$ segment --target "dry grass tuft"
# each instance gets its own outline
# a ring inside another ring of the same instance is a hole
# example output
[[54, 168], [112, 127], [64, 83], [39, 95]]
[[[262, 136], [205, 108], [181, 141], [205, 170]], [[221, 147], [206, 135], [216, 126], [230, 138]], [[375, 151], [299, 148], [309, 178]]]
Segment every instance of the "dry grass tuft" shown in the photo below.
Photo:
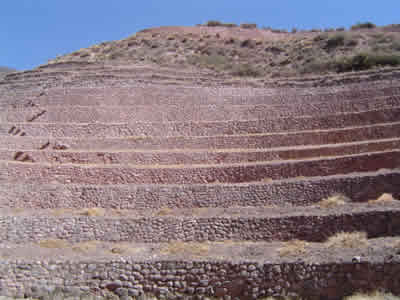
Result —
[[400, 297], [392, 295], [393, 294], [385, 294], [378, 292], [374, 292], [374, 293], [366, 295], [362, 294], [358, 294], [344, 298], [344, 300], [399, 300], [400, 298]]
[[72, 248], [73, 251], [84, 253], [91, 252], [95, 250], [100, 242], [98, 241], [90, 241], [86, 242], [83, 242], [75, 244]]
[[347, 197], [344, 195], [340, 194], [336, 194], [332, 196], [331, 196], [320, 201], [317, 205], [322, 208], [329, 208], [347, 204], [348, 203], [352, 201]]
[[100, 217], [105, 216], [106, 212], [107, 211], [103, 208], [97, 207], [93, 207], [95, 208], [89, 208], [82, 210], [79, 214], [92, 217]]
[[273, 179], [269, 177], [264, 177], [266, 178], [262, 178], [261, 181], [262, 182], [264, 182], [269, 183], [275, 181]]
[[328, 248], [359, 248], [364, 247], [368, 245], [367, 233], [365, 232], [340, 232], [328, 238], [326, 242], [325, 241], [325, 246]]
[[69, 247], [70, 245], [68, 241], [60, 239], [46, 239], [48, 240], [43, 240], [38, 243], [39, 246], [45, 248], [56, 249], [60, 249]]
[[12, 208], [12, 212], [15, 214], [19, 214], [24, 212], [26, 210], [23, 208]]
[[126, 252], [126, 249], [122, 247], [115, 247], [110, 250], [110, 251], [115, 254], [122, 254]]
[[284, 247], [279, 248], [278, 251], [279, 256], [290, 256], [301, 255], [305, 253], [306, 251], [306, 246], [309, 244], [305, 241], [297, 240], [292, 240], [285, 243]]
[[114, 254], [128, 254], [132, 255], [141, 251], [143, 251], [144, 248], [143, 247], [139, 247], [128, 243], [117, 243], [119, 244], [114, 244], [113, 246], [109, 251]]
[[398, 200], [394, 199], [392, 194], [384, 193], [378, 198], [374, 200], [369, 200], [368, 203], [371, 204], [382, 204], [391, 203]]
[[186, 242], [176, 241], [174, 242], [168, 243], [165, 247], [161, 249], [161, 253], [171, 255], [186, 255], [202, 257], [208, 255], [210, 248], [209, 244], [205, 243]]
[[392, 247], [399, 250], [400, 252], [400, 240], [395, 239], [397, 240], [395, 241], [391, 244], [391, 248]]
[[172, 209], [165, 207], [160, 209], [156, 212], [156, 216], [163, 216], [172, 215], [173, 212]]
[[73, 214], [74, 212], [74, 210], [69, 208], [57, 208], [59, 209], [54, 209], [50, 212], [55, 216], [63, 216], [69, 214]]

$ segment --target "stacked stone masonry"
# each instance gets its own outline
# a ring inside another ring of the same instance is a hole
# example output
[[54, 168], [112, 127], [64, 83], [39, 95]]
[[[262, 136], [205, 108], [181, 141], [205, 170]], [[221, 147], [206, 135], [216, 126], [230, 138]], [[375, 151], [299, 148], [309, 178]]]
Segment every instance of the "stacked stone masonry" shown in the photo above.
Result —
[[48, 239], [60, 239], [72, 242], [97, 241], [114, 242], [139, 242], [150, 243], [180, 241], [189, 242], [223, 241], [225, 240], [244, 241], [289, 241], [297, 238], [303, 240], [314, 242], [322, 242], [332, 235], [341, 232], [365, 231], [369, 238], [389, 236], [395, 236], [400, 234], [400, 209], [396, 208], [348, 212], [350, 213], [335, 215], [312, 214], [300, 216], [289, 215], [258, 217], [237, 216], [227, 217], [194, 217], [189, 218], [159, 217], [135, 218], [77, 217], [42, 217], [34, 216], [26, 217], [10, 216], [0, 218], [0, 238], [3, 243], [8, 242], [13, 244], [35, 242]]
[[[104, 262], [92, 261], [70, 262], [56, 261], [44, 262], [1, 261], [0, 266], [2, 293], [12, 296], [46, 296], [53, 295], [58, 291], [65, 295], [78, 297], [84, 293], [110, 291], [122, 297], [130, 296], [136, 297], [145, 293], [157, 295], [161, 298], [180, 299], [197, 299], [203, 296], [231, 299], [250, 300], [268, 296], [284, 295], [301, 296], [307, 299], [319, 299], [336, 300], [358, 291], [366, 292], [381, 289], [396, 294], [400, 294], [400, 261], [388, 263], [378, 262], [372, 263], [368, 262], [355, 264], [351, 262], [312, 264], [297, 262], [283, 264], [259, 263], [243, 263], [200, 261], [169, 261], [139, 262], [126, 258]], [[12, 285], [16, 282], [22, 282], [18, 285]]]
[[[44, 239], [75, 243], [95, 241], [107, 243], [169, 243], [254, 242], [271, 244], [296, 240], [319, 243], [340, 232], [366, 232], [368, 239], [400, 237], [400, 209], [397, 201], [367, 203], [387, 193], [400, 200], [400, 71], [395, 69], [275, 81], [271, 88], [262, 78], [240, 80], [204, 71], [178, 70], [129, 65], [125, 66], [72, 62], [56, 64], [6, 76], [0, 83], [0, 253], [17, 245], [38, 246]], [[135, 257], [80, 259], [14, 259], [12, 255], [0, 261], [0, 294], [19, 297], [50, 298], [57, 292], [74, 297], [87, 293], [98, 295], [113, 294], [125, 300], [147, 293], [166, 299], [201, 299], [211, 297], [227, 300], [251, 300], [269, 296], [301, 296], [307, 299], [336, 300], [359, 291], [383, 290], [400, 295], [400, 261], [397, 251], [388, 256], [383, 244], [381, 253], [371, 254], [372, 248], [351, 250], [363, 257], [354, 261], [345, 256], [306, 262], [301, 255], [269, 261], [269, 253], [262, 253], [258, 260], [248, 261], [245, 255], [225, 261], [205, 257], [158, 260], [150, 255], [143, 261]], [[43, 209], [63, 209], [108, 208], [136, 211], [145, 215], [84, 216], [79, 213], [51, 215]], [[318, 202], [335, 195], [342, 195], [346, 202], [342, 208], [325, 208]], [[288, 211], [274, 214], [272, 205]], [[217, 210], [226, 208], [227, 213], [218, 215]], [[201, 208], [205, 210], [196, 216], [195, 210]], [[179, 215], [185, 209], [191, 213]]]

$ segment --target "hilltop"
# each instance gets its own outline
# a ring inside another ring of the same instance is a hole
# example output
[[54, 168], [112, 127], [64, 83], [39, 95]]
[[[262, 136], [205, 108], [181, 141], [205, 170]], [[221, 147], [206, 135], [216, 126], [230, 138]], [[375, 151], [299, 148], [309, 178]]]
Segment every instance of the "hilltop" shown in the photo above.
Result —
[[165, 27], [146, 29], [122, 40], [101, 43], [51, 60], [49, 64], [64, 62], [91, 62], [117, 64], [128, 62], [132, 64], [150, 64], [177, 69], [193, 68], [201, 70], [211, 71], [234, 77], [258, 77], [277, 78], [365, 70], [380, 67], [390, 67], [400, 65], [400, 25], [377, 27], [373, 24], [367, 23], [356, 24], [349, 30], [342, 28], [335, 29], [300, 31], [294, 29], [290, 32], [268, 28], [259, 29], [255, 24], [243, 24], [239, 26], [232, 24], [226, 24], [215, 21], [211, 21], [204, 25], [200, 25], [193, 27]]

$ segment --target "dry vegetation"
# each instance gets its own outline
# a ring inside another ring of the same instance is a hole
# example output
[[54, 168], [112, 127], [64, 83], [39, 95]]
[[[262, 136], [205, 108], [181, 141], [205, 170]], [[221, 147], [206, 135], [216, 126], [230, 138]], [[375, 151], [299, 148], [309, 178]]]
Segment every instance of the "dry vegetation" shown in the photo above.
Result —
[[380, 292], [376, 292], [368, 295], [360, 294], [353, 295], [355, 296], [346, 297], [344, 300], [399, 300], [400, 298], [400, 297], [392, 295], [393, 294], [385, 294]]
[[123, 40], [103, 43], [57, 58], [50, 62], [81, 61], [89, 61], [114, 62], [129, 61], [135, 63], [148, 63], [177, 68], [194, 67], [211, 70], [221, 73], [229, 74], [234, 77], [274, 77], [297, 76], [302, 74], [357, 71], [386, 66], [395, 66], [400, 65], [400, 33], [395, 26], [377, 27], [370, 22], [356, 24], [349, 31], [342, 28], [333, 29], [301, 31], [297, 29], [293, 29], [291, 34], [286, 31], [269, 28], [257, 28], [256, 24], [247, 23], [239, 25], [214, 21], [210, 21], [199, 28], [172, 28], [167, 30], [159, 29], [147, 29]]
[[171, 208], [165, 207], [166, 208], [162, 208], [157, 211], [155, 215], [158, 216], [165, 216], [172, 215], [173, 211]]
[[45, 239], [47, 240], [43, 240], [38, 243], [39, 246], [45, 248], [57, 249], [61, 249], [69, 247], [70, 245], [68, 241], [60, 239]]
[[95, 208], [88, 208], [81, 211], [80, 214], [83, 215], [93, 217], [100, 217], [105, 216], [106, 212], [107, 211], [103, 208], [97, 207], [93, 207]]
[[328, 238], [324, 244], [326, 248], [359, 248], [366, 247], [368, 244], [367, 233], [363, 232], [342, 232], [334, 235]]
[[287, 241], [284, 246], [278, 249], [278, 253], [281, 257], [286, 256], [295, 256], [302, 255], [306, 253], [306, 246], [309, 244], [305, 241], [299, 240], [292, 240], [288, 242]]
[[72, 250], [76, 252], [85, 253], [91, 252], [95, 250], [98, 246], [100, 242], [98, 241], [87, 241], [89, 242], [84, 242], [78, 243], [73, 245]]
[[202, 257], [203, 257], [208, 255], [210, 248], [209, 244], [208, 243], [186, 242], [174, 241], [176, 242], [171, 242], [161, 249], [161, 253], [171, 255]]
[[392, 194], [384, 193], [378, 198], [374, 200], [369, 200], [368, 203], [371, 204], [376, 204], [383, 205], [387, 203], [391, 203], [398, 200], [394, 199]]
[[340, 194], [336, 194], [336, 195], [331, 196], [320, 201], [317, 205], [322, 208], [329, 208], [347, 204], [348, 203], [352, 201], [347, 197], [344, 195]]

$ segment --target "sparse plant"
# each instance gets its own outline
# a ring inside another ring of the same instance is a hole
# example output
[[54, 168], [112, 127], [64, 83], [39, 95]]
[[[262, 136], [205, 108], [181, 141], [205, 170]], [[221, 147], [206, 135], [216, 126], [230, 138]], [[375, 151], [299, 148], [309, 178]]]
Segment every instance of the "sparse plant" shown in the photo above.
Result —
[[221, 26], [222, 24], [222, 22], [215, 20], [211, 20], [207, 22], [206, 21], [206, 26], [212, 27]]
[[226, 27], [230, 28], [232, 27], [236, 27], [239, 25], [232, 23], [225, 23], [215, 20], [212, 20], [208, 21], [205, 25], [209, 27]]
[[247, 40], [243, 40], [240, 45], [242, 47], [253, 48], [254, 46], [254, 44], [252, 40], [250, 39], [245, 39]]
[[261, 73], [256, 69], [249, 64], [242, 64], [235, 66], [232, 73], [234, 76], [245, 77], [257, 77], [261, 75]]
[[374, 67], [381, 66], [395, 66], [400, 65], [400, 55], [392, 54], [382, 54], [364, 53], [360, 53], [350, 57], [344, 57], [339, 59], [335, 61], [334, 66], [337, 72], [341, 72], [358, 71], [370, 69]]
[[397, 41], [393, 41], [391, 44], [390, 48], [396, 51], [400, 51], [400, 40], [395, 40]]
[[241, 26], [239, 27], [246, 29], [253, 29], [257, 28], [257, 24], [251, 23], [244, 23], [239, 25]]
[[326, 48], [330, 50], [340, 46], [342, 46], [345, 44], [345, 40], [346, 38], [344, 34], [339, 34], [341, 33], [337, 34], [336, 34], [330, 37], [326, 40]]

